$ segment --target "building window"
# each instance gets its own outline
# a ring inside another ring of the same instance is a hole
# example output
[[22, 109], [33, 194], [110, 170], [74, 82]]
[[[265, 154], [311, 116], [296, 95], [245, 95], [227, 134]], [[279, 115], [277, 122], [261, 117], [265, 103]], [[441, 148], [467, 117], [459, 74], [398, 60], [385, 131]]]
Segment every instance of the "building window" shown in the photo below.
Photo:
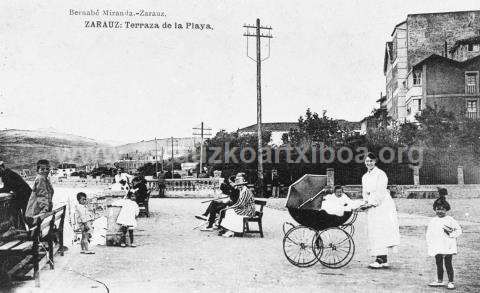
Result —
[[413, 72], [413, 85], [416, 86], [421, 85], [422, 83], [422, 73], [419, 71], [415, 71], [417, 72]]
[[477, 112], [477, 101], [475, 100], [468, 100], [467, 103], [467, 112]]
[[480, 45], [478, 44], [468, 44], [467, 47], [467, 51], [472, 52], [478, 52], [480, 49]]
[[420, 99], [414, 99], [414, 109], [418, 112], [422, 110], [422, 100]]
[[469, 72], [465, 73], [465, 82], [466, 90], [465, 90], [467, 94], [476, 94], [477, 92], [478, 74], [478, 72]]
[[466, 114], [468, 118], [477, 118], [477, 110], [478, 112], [477, 104], [477, 100], [467, 100], [467, 112]]

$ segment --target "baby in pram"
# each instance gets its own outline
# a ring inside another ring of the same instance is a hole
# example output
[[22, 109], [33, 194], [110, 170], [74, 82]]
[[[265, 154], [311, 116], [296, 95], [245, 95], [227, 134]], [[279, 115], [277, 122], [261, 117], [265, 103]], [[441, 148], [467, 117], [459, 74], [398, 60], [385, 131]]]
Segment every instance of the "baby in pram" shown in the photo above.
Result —
[[339, 216], [343, 216], [345, 212], [350, 212], [362, 206], [363, 202], [362, 200], [353, 200], [348, 197], [343, 191], [343, 187], [338, 185], [334, 187], [334, 192], [326, 194], [323, 198], [321, 209], [322, 210], [331, 215]]

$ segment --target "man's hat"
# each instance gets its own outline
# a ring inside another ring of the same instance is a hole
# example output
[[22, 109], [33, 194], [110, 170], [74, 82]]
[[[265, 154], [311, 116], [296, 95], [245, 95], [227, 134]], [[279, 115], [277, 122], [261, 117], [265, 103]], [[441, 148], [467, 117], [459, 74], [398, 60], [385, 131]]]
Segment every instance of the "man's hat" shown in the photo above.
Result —
[[244, 179], [245, 173], [241, 172], [242, 173], [238, 173], [235, 178], [234, 186], [246, 185], [247, 183], [247, 181], [245, 181], [245, 177]]

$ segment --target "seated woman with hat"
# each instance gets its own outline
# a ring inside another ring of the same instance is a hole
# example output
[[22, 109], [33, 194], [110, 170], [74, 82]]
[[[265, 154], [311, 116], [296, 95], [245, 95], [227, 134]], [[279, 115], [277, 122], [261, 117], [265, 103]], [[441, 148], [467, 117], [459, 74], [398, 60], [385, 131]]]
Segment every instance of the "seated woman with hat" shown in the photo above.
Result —
[[238, 173], [235, 179], [234, 187], [239, 189], [239, 196], [237, 202], [233, 205], [225, 209], [225, 216], [221, 223], [221, 227], [227, 231], [222, 235], [225, 237], [233, 237], [235, 233], [243, 233], [243, 218], [253, 216], [255, 213], [255, 204], [252, 192], [246, 187], [247, 183], [242, 173]]

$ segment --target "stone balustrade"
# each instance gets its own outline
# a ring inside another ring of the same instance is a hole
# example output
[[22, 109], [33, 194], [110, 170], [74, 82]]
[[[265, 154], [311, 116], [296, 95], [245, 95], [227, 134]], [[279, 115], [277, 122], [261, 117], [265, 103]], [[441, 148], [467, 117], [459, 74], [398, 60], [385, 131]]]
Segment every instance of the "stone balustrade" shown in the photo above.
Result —
[[59, 185], [73, 185], [84, 184], [88, 186], [97, 185], [109, 185], [113, 184], [114, 179], [112, 177], [98, 178], [91, 178], [71, 177], [52, 177], [51, 180], [52, 184]]
[[[166, 197], [210, 197], [214, 196], [219, 193], [220, 182], [221, 182], [219, 178], [185, 178], [183, 179], [166, 179], [163, 181], [165, 186], [164, 187], [163, 195]], [[147, 180], [147, 188], [152, 191], [152, 195], [158, 195], [160, 190], [159, 181], [154, 179], [152, 180]]]

